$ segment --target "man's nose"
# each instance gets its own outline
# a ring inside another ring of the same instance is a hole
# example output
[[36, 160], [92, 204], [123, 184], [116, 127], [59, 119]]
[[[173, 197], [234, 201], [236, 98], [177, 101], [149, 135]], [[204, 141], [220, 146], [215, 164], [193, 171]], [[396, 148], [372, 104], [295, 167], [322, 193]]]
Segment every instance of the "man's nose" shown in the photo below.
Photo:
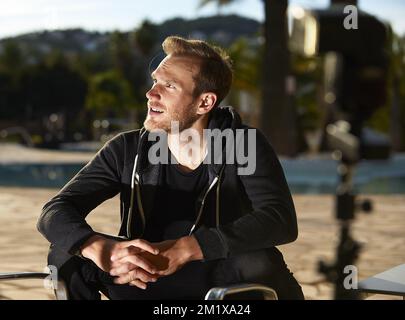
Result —
[[149, 100], [153, 98], [158, 99], [160, 98], [160, 96], [154, 85], [150, 90], [146, 92], [146, 96]]

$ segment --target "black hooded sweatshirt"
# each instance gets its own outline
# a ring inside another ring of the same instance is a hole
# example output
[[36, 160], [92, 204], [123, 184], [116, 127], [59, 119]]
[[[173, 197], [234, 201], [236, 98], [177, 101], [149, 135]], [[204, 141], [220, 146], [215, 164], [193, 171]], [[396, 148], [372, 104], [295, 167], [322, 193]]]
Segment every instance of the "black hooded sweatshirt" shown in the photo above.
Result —
[[[298, 235], [296, 215], [291, 195], [280, 163], [270, 144], [259, 130], [242, 125], [239, 115], [230, 107], [222, 107], [212, 110], [208, 129], [230, 129], [234, 133], [239, 130], [243, 135], [244, 150], [248, 150], [248, 130], [256, 130], [256, 167], [253, 174], [239, 175], [237, 170], [244, 165], [237, 163], [208, 164], [208, 183], [197, 204], [196, 221], [190, 231], [198, 241], [205, 261], [221, 259], [256, 250], [266, 249], [294, 241]], [[162, 165], [149, 163], [148, 151], [155, 142], [148, 139], [150, 132], [143, 129], [120, 133], [105, 144], [89, 163], [84, 167], [45, 205], [38, 221], [37, 228], [50, 243], [51, 247], [66, 254], [65, 260], [72, 255], [77, 254], [80, 247], [87, 239], [96, 233], [86, 221], [86, 217], [93, 209], [106, 200], [120, 193], [120, 203], [121, 227], [118, 235], [125, 239], [142, 238], [154, 201], [158, 201], [158, 189]], [[204, 224], [201, 217], [207, 215], [215, 215], [214, 224]]]

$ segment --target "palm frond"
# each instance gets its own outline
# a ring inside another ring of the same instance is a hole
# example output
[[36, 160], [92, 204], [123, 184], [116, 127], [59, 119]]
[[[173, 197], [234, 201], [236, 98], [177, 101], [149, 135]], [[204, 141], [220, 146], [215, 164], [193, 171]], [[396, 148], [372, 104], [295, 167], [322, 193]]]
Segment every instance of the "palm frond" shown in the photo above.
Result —
[[233, 2], [235, 2], [235, 0], [200, 0], [199, 8], [200, 6], [200, 8], [212, 2], [216, 2], [218, 6], [228, 5], [229, 4]]

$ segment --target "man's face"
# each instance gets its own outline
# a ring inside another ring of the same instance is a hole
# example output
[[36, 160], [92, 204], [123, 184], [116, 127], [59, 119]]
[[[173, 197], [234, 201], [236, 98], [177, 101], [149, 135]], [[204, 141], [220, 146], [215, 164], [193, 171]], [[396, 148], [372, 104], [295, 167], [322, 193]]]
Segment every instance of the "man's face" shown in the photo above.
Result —
[[185, 57], [168, 55], [160, 64], [156, 70], [152, 73], [153, 85], [151, 89], [145, 94], [148, 99], [148, 111], [146, 119], [144, 123], [145, 128], [150, 131], [160, 129], [170, 132], [171, 125], [171, 121], [178, 121], [180, 131], [191, 127], [200, 116], [197, 114], [199, 99], [193, 96], [193, 91], [195, 86], [193, 77], [197, 74], [199, 67], [195, 60], [189, 57]]

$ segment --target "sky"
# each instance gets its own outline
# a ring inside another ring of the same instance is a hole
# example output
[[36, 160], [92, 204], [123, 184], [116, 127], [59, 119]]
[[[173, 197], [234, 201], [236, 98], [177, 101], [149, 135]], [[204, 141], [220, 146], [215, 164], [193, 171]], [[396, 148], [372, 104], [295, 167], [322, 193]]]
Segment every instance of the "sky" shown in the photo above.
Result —
[[[109, 31], [116, 30], [127, 31], [138, 27], [145, 18], [157, 24], [169, 19], [176, 17], [182, 17], [187, 19], [215, 15], [218, 11], [216, 4], [210, 4], [203, 7], [199, 7], [200, 0], [84, 0], [0, 0], [0, 38], [47, 29], [48, 30], [71, 28], [78, 27], [93, 31]], [[405, 0], [359, 0], [359, 7], [363, 10], [391, 23], [395, 31], [401, 34], [405, 34]], [[225, 14], [237, 14], [263, 21], [263, 5], [262, 0], [236, 0], [235, 4], [221, 8], [220, 13]], [[298, 5], [308, 8], [324, 8], [328, 6], [330, 0], [290, 0], [289, 4]]]

